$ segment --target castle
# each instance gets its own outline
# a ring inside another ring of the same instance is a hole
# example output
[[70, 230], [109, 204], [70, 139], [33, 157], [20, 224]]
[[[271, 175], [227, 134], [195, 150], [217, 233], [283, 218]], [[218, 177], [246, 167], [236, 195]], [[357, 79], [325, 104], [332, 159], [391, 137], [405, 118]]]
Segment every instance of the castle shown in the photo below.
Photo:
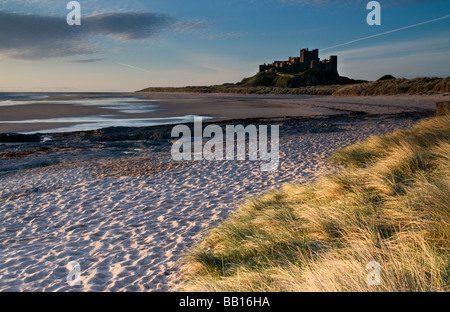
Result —
[[303, 72], [309, 70], [315, 70], [338, 74], [337, 65], [337, 56], [330, 56], [330, 60], [319, 60], [319, 50], [317, 49], [310, 51], [307, 49], [302, 49], [300, 52], [300, 57], [289, 57], [289, 61], [275, 61], [274, 63], [267, 65], [260, 65], [259, 72], [286, 73], [294, 73]]

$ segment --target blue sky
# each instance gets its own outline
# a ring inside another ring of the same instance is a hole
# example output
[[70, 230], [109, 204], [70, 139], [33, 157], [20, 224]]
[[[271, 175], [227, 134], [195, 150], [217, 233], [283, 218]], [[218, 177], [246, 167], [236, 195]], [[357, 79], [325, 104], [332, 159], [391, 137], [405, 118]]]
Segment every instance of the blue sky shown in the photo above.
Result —
[[[366, 21], [368, 1], [348, 0], [339, 1], [327, 0], [177, 0], [149, 1], [81, 0], [82, 26], [67, 26], [67, 0], [2, 0], [0, 7], [0, 91], [132, 91], [150, 86], [206, 85], [237, 81], [256, 73], [258, 65], [298, 55], [301, 48], [327, 49], [320, 53], [321, 59], [338, 54], [340, 74], [352, 78], [374, 80], [385, 74], [409, 78], [423, 76], [450, 77], [450, 1], [393, 0], [380, 2], [382, 10], [382, 26], [369, 26]], [[362, 38], [366, 39], [344, 44]]]

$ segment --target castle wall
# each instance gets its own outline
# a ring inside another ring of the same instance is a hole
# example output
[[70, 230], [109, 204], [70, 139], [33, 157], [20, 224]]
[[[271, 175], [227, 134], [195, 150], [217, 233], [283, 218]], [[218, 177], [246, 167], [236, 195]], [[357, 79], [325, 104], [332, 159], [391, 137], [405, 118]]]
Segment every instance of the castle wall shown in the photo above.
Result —
[[302, 72], [308, 70], [316, 70], [328, 72], [333, 73], [338, 73], [337, 67], [338, 65], [338, 61], [337, 56], [330, 56], [330, 60], [319, 60], [319, 50], [317, 49], [310, 51], [307, 49], [301, 49], [300, 52], [300, 57], [289, 57], [289, 60], [285, 61], [275, 61], [274, 63], [266, 65], [260, 65], [260, 69], [259, 72], [271, 72], [275, 73], [298, 72]]

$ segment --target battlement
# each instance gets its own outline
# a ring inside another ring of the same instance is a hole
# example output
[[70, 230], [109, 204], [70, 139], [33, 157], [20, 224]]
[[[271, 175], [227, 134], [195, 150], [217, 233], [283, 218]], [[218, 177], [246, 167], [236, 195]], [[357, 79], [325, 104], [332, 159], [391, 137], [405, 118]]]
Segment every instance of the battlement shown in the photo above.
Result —
[[292, 72], [292, 73], [299, 72], [303, 72], [309, 70], [315, 70], [338, 74], [338, 60], [337, 56], [332, 56], [328, 59], [322, 60], [319, 59], [319, 50], [317, 49], [309, 51], [308, 49], [301, 49], [300, 52], [300, 57], [291, 57], [286, 61], [275, 61], [274, 63], [266, 65], [260, 65], [259, 72], [285, 73]]

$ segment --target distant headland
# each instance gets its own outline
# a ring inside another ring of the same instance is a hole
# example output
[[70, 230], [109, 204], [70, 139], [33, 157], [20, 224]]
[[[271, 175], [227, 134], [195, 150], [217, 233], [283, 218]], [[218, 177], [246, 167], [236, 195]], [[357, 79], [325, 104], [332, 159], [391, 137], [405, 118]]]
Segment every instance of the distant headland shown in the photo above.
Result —
[[338, 68], [338, 55], [331, 55], [328, 59], [320, 60], [318, 49], [311, 50], [307, 48], [300, 50], [300, 57], [290, 57], [285, 61], [274, 61], [273, 63], [260, 65], [258, 73], [251, 77], [245, 78], [239, 83], [226, 83], [221, 85], [176, 87], [150, 87], [136, 92], [174, 92], [197, 93], [225, 93], [248, 94], [297, 94], [320, 95], [378, 95], [411, 94], [450, 93], [450, 78], [433, 78], [397, 79], [391, 75], [386, 75], [373, 82], [353, 79], [339, 75]]

